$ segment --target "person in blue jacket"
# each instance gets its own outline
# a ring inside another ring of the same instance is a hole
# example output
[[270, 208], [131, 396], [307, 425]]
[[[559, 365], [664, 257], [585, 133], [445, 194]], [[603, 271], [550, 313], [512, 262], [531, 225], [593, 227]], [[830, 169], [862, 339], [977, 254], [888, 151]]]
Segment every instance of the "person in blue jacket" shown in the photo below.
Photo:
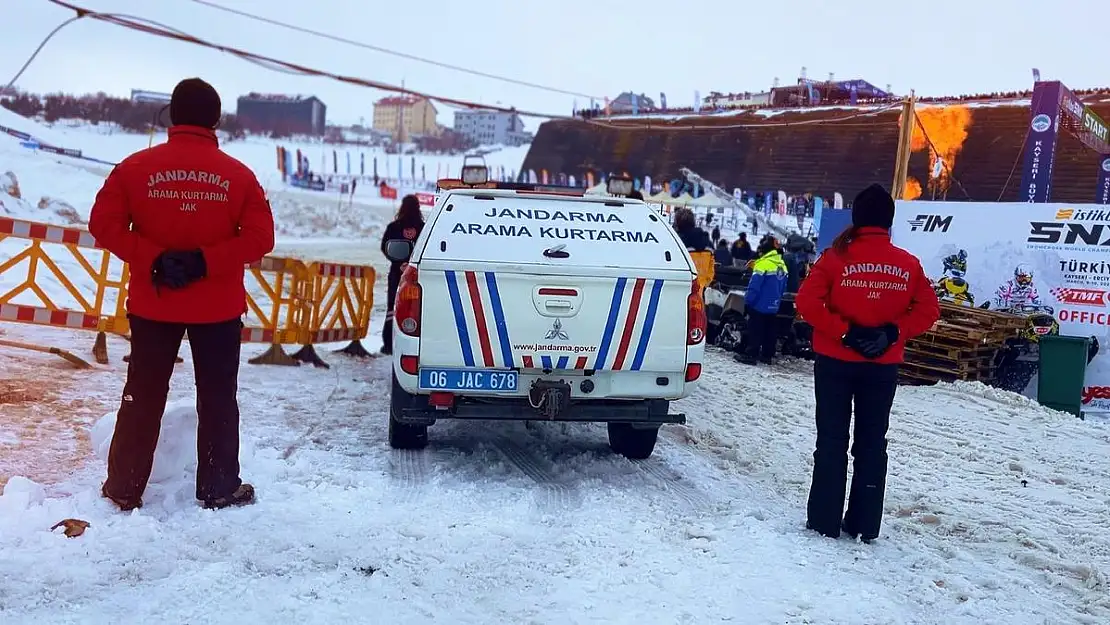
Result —
[[747, 348], [745, 352], [737, 355], [737, 360], [746, 364], [755, 364], [759, 362], [771, 364], [775, 355], [778, 335], [777, 328], [777, 315], [787, 284], [788, 273], [786, 265], [773, 237], [767, 234], [762, 240], [756, 251], [756, 259], [752, 265], [753, 273], [745, 295], [745, 307], [748, 315], [747, 338]]

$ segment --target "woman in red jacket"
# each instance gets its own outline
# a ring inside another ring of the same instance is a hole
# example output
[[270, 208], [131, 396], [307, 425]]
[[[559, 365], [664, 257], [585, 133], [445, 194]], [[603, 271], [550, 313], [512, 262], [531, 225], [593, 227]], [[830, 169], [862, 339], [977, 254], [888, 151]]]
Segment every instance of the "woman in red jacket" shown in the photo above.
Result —
[[[839, 537], [841, 530], [868, 543], [880, 534], [887, 465], [887, 433], [905, 341], [926, 332], [939, 317], [938, 299], [918, 260], [906, 251], [891, 244], [890, 235], [895, 209], [893, 198], [877, 183], [857, 194], [852, 207], [852, 223], [815, 264], [796, 297], [796, 310], [814, 329], [813, 347], [817, 355], [814, 370], [817, 436], [813, 478], [808, 504], [807, 528], [829, 537]], [[844, 508], [850, 427], [854, 404], [855, 416], [853, 450], [854, 472], [846, 514]]]

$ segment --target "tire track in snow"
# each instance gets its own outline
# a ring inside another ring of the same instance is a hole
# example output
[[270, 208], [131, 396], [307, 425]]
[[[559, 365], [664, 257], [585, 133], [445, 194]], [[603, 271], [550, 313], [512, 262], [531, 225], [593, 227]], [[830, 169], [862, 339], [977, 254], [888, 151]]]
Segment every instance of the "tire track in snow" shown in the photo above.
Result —
[[534, 454], [524, 449], [516, 443], [505, 439], [492, 441], [494, 446], [504, 458], [539, 486], [540, 490], [534, 493], [536, 506], [540, 509], [547, 511], [567, 510], [581, 506], [583, 497], [577, 486], [568, 483], [562, 479], [549, 467], [545, 467], [543, 462]]
[[399, 503], [411, 503], [424, 499], [427, 495], [427, 489], [431, 481], [432, 471], [427, 452], [423, 450], [392, 450], [389, 457], [389, 471], [391, 479], [390, 485], [394, 493], [393, 500]]
[[710, 512], [714, 507], [715, 503], [710, 496], [673, 469], [663, 464], [658, 460], [650, 460], [633, 462], [632, 464], [648, 481], [657, 485], [665, 492], [677, 498], [688, 506], [691, 512], [700, 513]]

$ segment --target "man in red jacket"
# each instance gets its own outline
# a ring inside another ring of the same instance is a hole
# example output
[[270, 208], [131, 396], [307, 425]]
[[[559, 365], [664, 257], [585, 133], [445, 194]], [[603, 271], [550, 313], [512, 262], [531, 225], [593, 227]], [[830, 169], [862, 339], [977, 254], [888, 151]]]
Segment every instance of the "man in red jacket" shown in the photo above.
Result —
[[262, 258], [274, 247], [274, 225], [269, 203], [252, 170], [219, 149], [215, 131], [221, 117], [221, 100], [208, 83], [195, 78], [182, 81], [174, 90], [170, 105], [171, 126], [167, 143], [133, 154], [114, 168], [96, 197], [88, 228], [97, 241], [130, 266], [127, 306], [130, 321], [132, 354], [108, 459], [108, 476], [101, 492], [122, 510], [138, 508], [149, 478], [176, 355], [187, 332], [194, 362], [199, 420], [196, 496], [209, 509], [253, 502], [254, 488], [239, 478], [239, 413], [236, 395], [240, 351], [241, 315], [246, 312], [245, 266]]
[[[881, 186], [873, 185], [856, 196], [852, 210], [852, 224], [819, 259], [800, 288], [795, 304], [799, 315], [814, 328], [813, 345], [817, 355], [814, 377], [817, 433], [813, 480], [809, 497], [807, 527], [827, 536], [838, 537], [842, 530], [869, 543], [878, 536], [881, 524], [887, 465], [887, 433], [905, 341], [926, 332], [939, 317], [939, 304], [933, 288], [916, 257], [891, 243], [889, 230], [894, 222], [895, 202]], [[849, 435], [854, 405], [855, 417], [853, 452], [854, 472], [846, 514], [844, 510]]]

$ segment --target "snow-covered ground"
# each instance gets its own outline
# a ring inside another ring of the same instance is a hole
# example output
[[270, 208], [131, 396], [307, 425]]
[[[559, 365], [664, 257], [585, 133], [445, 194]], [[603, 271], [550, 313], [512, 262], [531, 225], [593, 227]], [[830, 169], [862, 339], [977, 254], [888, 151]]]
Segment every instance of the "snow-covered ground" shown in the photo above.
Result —
[[[186, 348], [173, 383], [154, 480], [139, 511], [121, 515], [98, 496], [111, 420], [124, 382], [126, 342], [111, 338], [111, 364], [79, 372], [50, 354], [0, 349], [0, 624], [95, 623], [620, 623], [1099, 624], [1110, 622], [1110, 495], [1110, 430], [976, 384], [900, 389], [892, 420], [890, 473], [883, 536], [872, 546], [820, 538], [802, 529], [814, 433], [810, 365], [791, 360], [769, 369], [748, 369], [711, 350], [698, 393], [673, 407], [687, 414], [689, 425], [666, 427], [654, 458], [634, 463], [608, 452], [603, 426], [445, 422], [431, 428], [432, 445], [424, 452], [394, 452], [385, 444], [390, 363], [382, 358], [356, 362], [320, 349], [332, 370], [246, 365], [262, 347], [244, 344], [240, 386], [243, 476], [259, 488], [256, 506], [216, 512], [199, 510], [191, 496], [195, 458], [192, 362]], [[276, 254], [383, 266], [372, 235], [393, 208], [358, 197], [350, 209], [306, 192], [270, 190], [283, 231]], [[17, 171], [31, 212], [44, 194], [85, 210], [99, 184], [95, 173], [28, 152], [0, 136], [0, 171]], [[0, 337], [88, 354], [92, 334], [4, 323]], [[82, 536], [68, 539], [50, 527], [70, 517], [91, 523]], [[376, 337], [383, 319], [384, 282], [379, 280], [372, 329]]]
[[[329, 355], [333, 370], [242, 365], [243, 474], [259, 488], [259, 503], [246, 509], [204, 512], [192, 501], [192, 366], [184, 349], [165, 420], [164, 447], [143, 510], [121, 515], [97, 496], [111, 412], [121, 389], [124, 367], [119, 362], [78, 376], [47, 357], [25, 357], [26, 386], [46, 378], [51, 388], [44, 398], [36, 387], [6, 404], [3, 446], [6, 467], [34, 476], [39, 485], [13, 479], [0, 504], [0, 621], [7, 623], [274, 622], [336, 623], [387, 613], [389, 623], [1105, 623], [1110, 614], [1105, 578], [1108, 562], [1106, 463], [1110, 440], [1104, 430], [976, 385], [901, 389], [891, 435], [891, 466], [884, 536], [873, 546], [819, 538], [802, 529], [812, 438], [812, 391], [808, 366], [799, 361], [756, 372], [711, 352], [700, 391], [678, 405], [691, 424], [667, 428], [654, 458], [637, 464], [608, 452], [602, 427], [445, 422], [434, 427], [427, 452], [392, 452], [385, 443], [388, 361], [357, 362]], [[91, 522], [83, 537], [68, 539], [48, 529], [66, 517]], [[88, 336], [49, 330], [53, 341], [72, 348]], [[16, 328], [11, 335], [40, 338], [42, 330]]]

